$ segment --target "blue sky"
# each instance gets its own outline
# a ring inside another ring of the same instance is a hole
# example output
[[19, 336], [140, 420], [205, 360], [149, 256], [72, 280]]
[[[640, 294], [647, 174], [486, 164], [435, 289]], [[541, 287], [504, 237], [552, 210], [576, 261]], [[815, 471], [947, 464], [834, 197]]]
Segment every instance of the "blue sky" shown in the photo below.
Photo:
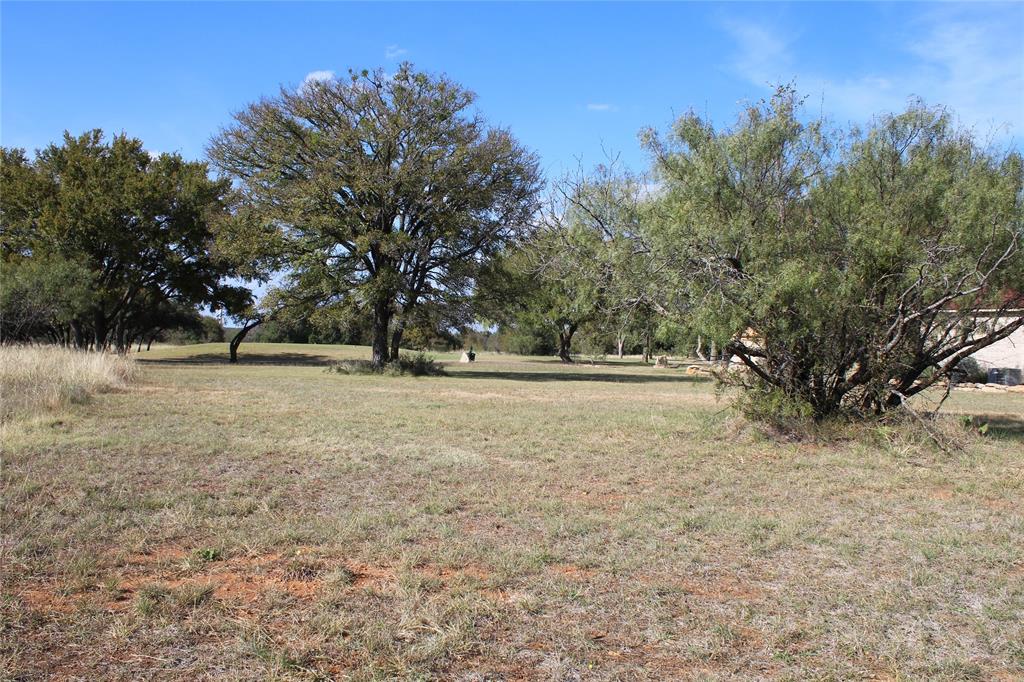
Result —
[[693, 107], [722, 123], [731, 121], [741, 101], [765, 97], [773, 83], [794, 81], [814, 109], [822, 109], [840, 123], [865, 121], [874, 113], [901, 109], [912, 94], [950, 107], [969, 125], [1003, 145], [1024, 147], [1024, 4], [667, 4], [564, 3], [489, 4], [167, 3], [62, 4], [2, 2], [1, 138], [3, 145], [33, 149], [59, 138], [64, 129], [126, 131], [155, 151], [179, 151], [188, 158], [201, 158], [207, 140], [241, 107], [284, 86], [296, 87], [309, 73], [393, 66], [405, 59], [426, 70], [445, 73], [479, 94], [478, 108], [493, 123], [510, 127], [520, 140], [540, 153], [545, 170], [553, 176], [582, 160], [585, 166], [604, 160], [602, 148], [616, 152], [637, 171], [647, 164], [636, 135], [645, 125], [664, 129], [674, 116]]

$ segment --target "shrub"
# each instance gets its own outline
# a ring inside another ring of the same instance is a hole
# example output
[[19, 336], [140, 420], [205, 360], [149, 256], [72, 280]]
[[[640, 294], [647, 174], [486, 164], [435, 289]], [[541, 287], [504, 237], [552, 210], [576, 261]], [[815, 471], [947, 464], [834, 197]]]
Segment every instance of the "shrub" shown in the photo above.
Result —
[[443, 366], [436, 362], [432, 357], [421, 351], [413, 355], [402, 354], [388, 365], [388, 372], [399, 375], [424, 376], [443, 376], [446, 374]]
[[1024, 327], [1024, 319], [1011, 311], [1021, 305], [1019, 291], [1024, 272], [1021, 220], [1024, 213], [1024, 159], [1019, 152], [995, 150], [958, 125], [946, 111], [913, 102], [904, 113], [877, 118], [868, 128], [848, 134], [800, 112], [802, 100], [788, 87], [781, 87], [770, 101], [747, 107], [734, 127], [721, 129], [693, 112], [677, 121], [667, 138], [647, 137], [662, 183], [658, 196], [666, 212], [641, 231], [643, 251], [655, 259], [642, 273], [665, 272], [666, 279], [646, 289], [658, 293], [667, 312], [687, 317], [710, 338], [729, 339], [725, 350], [751, 368], [739, 386], [751, 392], [780, 390], [799, 405], [808, 404], [816, 421], [843, 415], [863, 419], [903, 409], [903, 402], [942, 380], [953, 367], [947, 365]]
[[375, 368], [369, 360], [342, 360], [332, 365], [328, 371], [351, 375], [386, 374], [392, 376], [442, 376], [446, 374], [443, 367], [430, 356], [422, 351], [414, 355], [404, 354], [389, 363], [382, 369]]
[[813, 409], [810, 404], [779, 389], [761, 386], [760, 390], [748, 390], [740, 394], [737, 399], [737, 406], [746, 418], [763, 423], [782, 433], [800, 432], [808, 427], [813, 415]]
[[988, 379], [988, 374], [986, 369], [979, 364], [977, 360], [972, 357], [966, 357], [958, 363], [954, 369], [950, 372], [950, 377], [954, 383], [987, 383]]
[[71, 350], [53, 346], [0, 346], [0, 419], [7, 420], [15, 416], [29, 416], [44, 410], [55, 410], [69, 404], [85, 402], [95, 394], [121, 389], [134, 380], [137, 370], [132, 358], [104, 353], [93, 353]]
[[328, 371], [333, 372], [350, 375], [361, 375], [376, 374], [380, 372], [367, 360], [358, 360], [351, 359], [340, 361], [331, 365]]

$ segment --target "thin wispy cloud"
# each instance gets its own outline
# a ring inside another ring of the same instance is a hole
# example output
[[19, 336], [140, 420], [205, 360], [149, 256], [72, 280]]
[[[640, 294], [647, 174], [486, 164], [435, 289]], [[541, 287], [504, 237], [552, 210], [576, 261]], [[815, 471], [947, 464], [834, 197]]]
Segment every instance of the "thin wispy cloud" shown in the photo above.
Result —
[[976, 129], [979, 134], [1012, 135], [1019, 138], [1024, 131], [1024, 49], [1016, 34], [1020, 21], [1016, 7], [991, 7], [987, 13], [942, 7], [920, 16], [899, 39], [893, 47], [904, 55], [899, 65], [882, 70], [844, 76], [822, 72], [796, 55], [798, 45], [794, 31], [766, 23], [727, 21], [722, 26], [734, 40], [736, 49], [728, 66], [736, 75], [765, 90], [776, 84], [794, 82], [800, 93], [816, 98], [821, 95], [823, 107], [839, 121], [865, 122], [876, 114], [902, 110], [911, 97], [922, 97], [927, 104], [948, 106], [961, 122]]
[[408, 50], [396, 44], [392, 44], [387, 46], [385, 50], [385, 58], [388, 60], [395, 60], [408, 54]]
[[589, 103], [586, 106], [587, 111], [604, 112], [614, 111], [618, 109], [613, 105], [606, 103]]
[[780, 31], [766, 25], [734, 20], [727, 20], [722, 25], [734, 40], [737, 49], [732, 59], [731, 68], [744, 78], [757, 85], [764, 86], [789, 80], [784, 74], [792, 70], [788, 46]]
[[333, 80], [335, 77], [335, 72], [330, 70], [316, 70], [308, 73], [304, 78], [300, 86], [300, 90], [304, 90], [314, 83]]

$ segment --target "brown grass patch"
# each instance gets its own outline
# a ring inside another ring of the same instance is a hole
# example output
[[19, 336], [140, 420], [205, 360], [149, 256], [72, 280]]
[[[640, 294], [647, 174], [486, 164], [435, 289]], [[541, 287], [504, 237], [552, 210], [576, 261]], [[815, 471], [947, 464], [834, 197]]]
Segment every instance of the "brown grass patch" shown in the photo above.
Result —
[[397, 583], [397, 577], [395, 571], [389, 567], [372, 565], [365, 563], [350, 563], [345, 566], [352, 572], [353, 576], [352, 586], [361, 589], [379, 589], [385, 586]]
[[679, 583], [686, 593], [707, 598], [716, 601], [759, 601], [765, 598], [764, 592], [760, 589], [750, 585], [730, 576], [723, 576], [707, 580], [685, 579]]
[[[507, 372], [457, 367], [445, 381], [327, 375], [320, 366], [147, 364], [144, 393], [107, 393], [67, 414], [60, 429], [32, 420], [5, 427], [2, 511], [7, 599], [0, 601], [0, 665], [30, 680], [236, 677], [240, 679], [595, 679], [862, 679], [877, 672], [905, 679], [1023, 679], [1019, 583], [1024, 574], [1020, 517], [1016, 510], [1019, 439], [1009, 431], [970, 439], [953, 458], [897, 439], [779, 441], [751, 428], [738, 431], [707, 383], [675, 382], [645, 366], [586, 367], [587, 377], [551, 377], [558, 365], [525, 362]], [[1024, 406], [1021, 397], [973, 394], [949, 398], [962, 411], [991, 414]], [[240, 398], [224, 402], [217, 390]]]
[[566, 577], [576, 580], [588, 580], [595, 576], [595, 571], [591, 569], [581, 567], [577, 565], [568, 563], [553, 564], [549, 567], [551, 571]]

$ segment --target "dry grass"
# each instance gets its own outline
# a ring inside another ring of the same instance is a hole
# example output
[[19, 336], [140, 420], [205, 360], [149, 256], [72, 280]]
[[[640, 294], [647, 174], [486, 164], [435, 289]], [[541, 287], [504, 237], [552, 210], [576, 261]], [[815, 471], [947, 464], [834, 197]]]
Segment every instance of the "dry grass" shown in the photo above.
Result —
[[[259, 365], [190, 364], [187, 349], [156, 353], [135, 389], [106, 395], [54, 418], [13, 423], [5, 437], [2, 515], [6, 574], [0, 610], [0, 670], [17, 679], [412, 679], [502, 680], [1021, 679], [1024, 670], [1024, 481], [1020, 477], [1024, 396], [955, 394], [946, 405], [955, 413], [988, 415], [989, 435], [963, 439], [963, 452], [946, 455], [922, 440], [884, 432], [862, 439], [779, 442], [737, 425], [709, 383], [677, 371], [622, 364], [564, 367], [552, 362], [482, 355], [475, 365], [450, 364], [444, 378], [345, 376], [326, 372], [329, 361], [368, 352], [365, 348], [254, 346], [247, 356]], [[218, 351], [223, 346], [193, 349], [191, 359]]]
[[93, 395], [125, 387], [136, 375], [135, 362], [130, 358], [103, 353], [85, 353], [52, 346], [0, 346], [0, 419], [7, 420], [14, 416], [26, 416], [49, 410], [55, 410], [70, 404], [83, 402]]

